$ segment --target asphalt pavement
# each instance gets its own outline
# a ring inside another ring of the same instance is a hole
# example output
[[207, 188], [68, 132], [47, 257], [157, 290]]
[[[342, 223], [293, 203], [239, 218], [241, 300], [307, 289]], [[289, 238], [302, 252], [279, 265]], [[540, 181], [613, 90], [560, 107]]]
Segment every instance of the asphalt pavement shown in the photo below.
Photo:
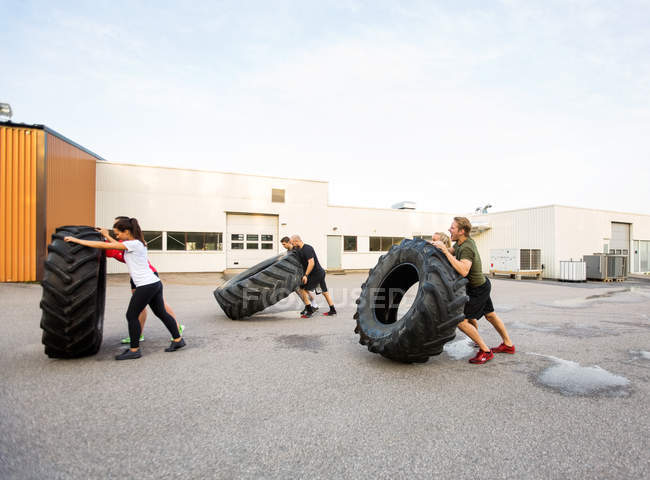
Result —
[[[103, 346], [96, 356], [73, 360], [49, 359], [42, 350], [40, 322], [41, 287], [37, 284], [0, 284], [3, 335], [0, 340], [0, 479], [213, 478], [420, 478], [641, 479], [650, 477], [650, 387], [650, 283], [639, 280], [620, 283], [567, 284], [549, 281], [493, 279], [493, 301], [517, 348], [516, 355], [499, 355], [486, 365], [476, 366], [466, 362], [475, 352], [462, 333], [426, 364], [406, 365], [389, 361], [359, 345], [354, 329], [355, 300], [365, 274], [329, 275], [327, 281], [340, 314], [300, 320], [295, 297], [245, 321], [231, 321], [222, 313], [211, 292], [224, 280], [220, 274], [162, 274], [166, 298], [186, 328], [187, 348], [168, 354], [169, 334], [150, 311], [140, 360], [117, 362], [112, 358], [123, 349], [118, 340], [126, 335], [125, 309], [130, 295], [127, 277], [114, 274], [108, 281]], [[496, 332], [482, 319], [479, 329], [491, 347], [499, 343]]]

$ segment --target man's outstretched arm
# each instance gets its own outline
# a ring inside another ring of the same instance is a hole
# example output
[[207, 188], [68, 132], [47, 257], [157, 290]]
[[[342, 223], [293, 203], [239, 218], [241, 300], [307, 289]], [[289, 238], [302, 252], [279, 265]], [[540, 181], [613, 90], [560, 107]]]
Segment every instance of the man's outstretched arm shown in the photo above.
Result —
[[441, 241], [434, 242], [434, 246], [443, 252], [450, 263], [453, 267], [461, 276], [466, 277], [471, 269], [472, 263], [470, 260], [466, 259], [460, 260], [456, 259], [454, 255], [450, 251]]

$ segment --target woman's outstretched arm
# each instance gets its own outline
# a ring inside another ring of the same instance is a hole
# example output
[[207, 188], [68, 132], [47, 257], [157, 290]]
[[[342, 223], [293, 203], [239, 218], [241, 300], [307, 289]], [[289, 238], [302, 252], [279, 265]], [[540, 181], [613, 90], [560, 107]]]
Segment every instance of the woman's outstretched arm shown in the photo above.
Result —
[[71, 236], [68, 236], [63, 239], [67, 242], [70, 242], [93, 248], [103, 249], [106, 250], [110, 249], [121, 250], [126, 250], [126, 248], [123, 244], [112, 239], [105, 241], [92, 241], [79, 239]]

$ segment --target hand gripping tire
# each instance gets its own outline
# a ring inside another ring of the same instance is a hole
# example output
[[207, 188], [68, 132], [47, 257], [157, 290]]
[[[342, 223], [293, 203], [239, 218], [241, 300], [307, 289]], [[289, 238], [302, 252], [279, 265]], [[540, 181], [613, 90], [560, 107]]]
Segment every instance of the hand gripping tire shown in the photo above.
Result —
[[[466, 280], [455, 271], [442, 252], [424, 240], [416, 239], [406, 239], [383, 255], [376, 266], [370, 271], [357, 303], [357, 311], [354, 317], [358, 322], [355, 331], [360, 337], [359, 343], [367, 346], [369, 351], [393, 360], [406, 363], [424, 363], [432, 356], [441, 354], [444, 344], [455, 338], [455, 328], [464, 318], [463, 310], [468, 298], [465, 293]], [[417, 294], [411, 307], [401, 318], [397, 318], [399, 304], [407, 290], [419, 281]]]
[[276, 303], [294, 292], [300, 285], [304, 271], [300, 261], [295, 253], [272, 257], [237, 275], [215, 290], [214, 295], [225, 314], [232, 320], [239, 320], [252, 315]]
[[103, 251], [64, 241], [64, 237], [71, 236], [86, 240], [103, 240], [102, 236], [92, 227], [82, 226], [65, 226], [57, 228], [48, 247], [48, 255], [44, 264], [44, 277], [42, 281], [43, 295], [40, 304], [42, 311], [41, 326], [43, 330], [42, 341], [45, 347], [45, 353], [52, 358], [75, 358], [97, 354], [102, 341], [106, 283], [106, 259]]

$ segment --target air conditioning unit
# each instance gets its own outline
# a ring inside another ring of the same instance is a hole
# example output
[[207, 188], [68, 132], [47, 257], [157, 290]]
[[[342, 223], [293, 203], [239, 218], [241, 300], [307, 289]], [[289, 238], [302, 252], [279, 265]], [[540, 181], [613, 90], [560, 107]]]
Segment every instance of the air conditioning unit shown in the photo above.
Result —
[[522, 275], [534, 275], [540, 278], [542, 274], [541, 253], [541, 249], [527, 249], [512, 248], [508, 249], [490, 249], [490, 272], [493, 276], [496, 274], [506, 274], [518, 278]]
[[517, 271], [524, 271], [541, 270], [541, 249], [523, 249], [514, 248], [510, 249], [490, 249], [490, 270]]
[[628, 268], [627, 264], [628, 260], [628, 256], [624, 255], [600, 254], [584, 255], [583, 259], [586, 264], [586, 275], [588, 279], [592, 279], [608, 281], [614, 280], [621, 281], [627, 277]]

